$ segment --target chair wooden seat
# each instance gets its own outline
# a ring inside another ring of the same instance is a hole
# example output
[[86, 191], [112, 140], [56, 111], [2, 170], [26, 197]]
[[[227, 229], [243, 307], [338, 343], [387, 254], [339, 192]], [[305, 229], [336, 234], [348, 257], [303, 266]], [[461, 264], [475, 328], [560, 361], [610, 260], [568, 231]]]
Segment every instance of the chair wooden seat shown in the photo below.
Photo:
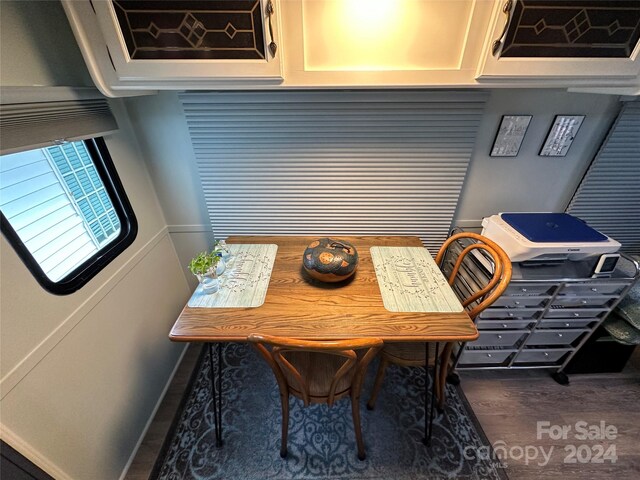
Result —
[[[463, 231], [449, 237], [442, 246], [436, 256], [435, 261], [444, 273], [471, 319], [475, 320], [478, 314], [491, 305], [506, 289], [511, 278], [512, 268], [508, 255], [496, 243], [481, 235]], [[380, 353], [381, 359], [371, 396], [367, 404], [368, 409], [373, 409], [380, 389], [386, 368], [390, 363], [405, 366], [425, 366], [425, 345], [413, 343], [387, 343]], [[471, 285], [465, 275], [466, 262], [473, 261], [469, 254], [475, 250], [486, 256], [494, 265], [493, 271], [484, 285]], [[447, 343], [444, 348], [440, 360], [441, 369], [434, 376], [434, 384], [439, 408], [443, 408], [445, 396], [445, 383], [448, 371], [448, 364], [454, 343]], [[450, 248], [455, 245], [456, 249]]]
[[[425, 362], [425, 345], [422, 343], [411, 343], [404, 342], [400, 343], [386, 343], [380, 354], [384, 356], [392, 363], [404, 366], [423, 366]], [[431, 350], [429, 359], [432, 360], [434, 356]]]
[[279, 386], [282, 409], [282, 439], [280, 455], [286, 458], [289, 411], [289, 394], [302, 399], [305, 406], [314, 403], [325, 403], [331, 406], [337, 399], [349, 395], [351, 400], [353, 420], [359, 459], [364, 460], [365, 453], [360, 424], [359, 402], [363, 379], [367, 366], [384, 344], [381, 339], [374, 338], [332, 341], [310, 341], [263, 335], [253, 334], [248, 337], [272, 369]]
[[[327, 392], [330, 390], [335, 374], [344, 363], [344, 358], [335, 355], [304, 351], [292, 351], [286, 354], [287, 359], [296, 369], [303, 378], [307, 379], [307, 384], [309, 391], [310, 403], [327, 403]], [[341, 398], [349, 393], [354, 374], [354, 369], [350, 369], [349, 372], [339, 379], [335, 388], [334, 400]], [[283, 369], [283, 373], [286, 379], [290, 389], [290, 393], [299, 398], [304, 399], [303, 393], [296, 386], [296, 381], [293, 374], [287, 369]]]

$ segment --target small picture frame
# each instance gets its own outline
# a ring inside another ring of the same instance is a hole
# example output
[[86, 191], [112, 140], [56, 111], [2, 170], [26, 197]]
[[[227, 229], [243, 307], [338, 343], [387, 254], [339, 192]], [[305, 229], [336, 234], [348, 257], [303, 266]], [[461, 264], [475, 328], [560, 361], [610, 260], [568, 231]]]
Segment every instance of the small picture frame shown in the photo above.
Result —
[[531, 115], [503, 115], [500, 125], [496, 134], [490, 156], [493, 157], [513, 157], [517, 156], [532, 117]]
[[545, 141], [538, 156], [565, 157], [585, 117], [584, 115], [556, 115], [553, 123], [548, 133]]

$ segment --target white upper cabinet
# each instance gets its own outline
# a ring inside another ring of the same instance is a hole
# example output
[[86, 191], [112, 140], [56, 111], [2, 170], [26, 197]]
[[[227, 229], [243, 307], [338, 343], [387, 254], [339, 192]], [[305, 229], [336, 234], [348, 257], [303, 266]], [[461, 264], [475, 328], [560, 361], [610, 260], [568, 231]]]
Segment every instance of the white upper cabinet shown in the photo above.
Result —
[[100, 88], [102, 83], [111, 96], [127, 90], [146, 89], [199, 88], [211, 86], [217, 82], [278, 83], [282, 81], [281, 49], [278, 44], [279, 20], [279, 0], [162, 1], [158, 0], [145, 1], [125, 0], [75, 1], [63, 0], [64, 7], [91, 73]]
[[482, 46], [476, 39], [484, 39], [493, 4], [492, 0], [298, 0], [282, 2], [283, 33], [286, 52], [285, 85], [343, 86], [411, 86], [452, 85], [464, 86], [474, 82], [473, 78]]
[[640, 62], [640, 0], [496, 0], [486, 37], [476, 77], [479, 82], [492, 84], [517, 82], [538, 85], [573, 87], [578, 86], [639, 86]]
[[161, 89], [325, 88], [488, 87], [540, 87], [589, 88], [603, 91], [640, 94], [640, 0], [219, 0], [215, 1], [193, 0], [61, 0], [95, 83], [108, 97], [148, 93]]

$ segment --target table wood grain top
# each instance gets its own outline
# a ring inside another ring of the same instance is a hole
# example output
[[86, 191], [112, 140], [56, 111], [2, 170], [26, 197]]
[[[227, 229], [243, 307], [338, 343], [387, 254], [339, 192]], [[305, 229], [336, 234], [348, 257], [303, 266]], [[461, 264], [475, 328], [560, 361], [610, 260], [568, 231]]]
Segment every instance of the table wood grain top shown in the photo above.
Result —
[[302, 258], [305, 247], [318, 237], [233, 236], [227, 239], [227, 243], [276, 244], [278, 249], [265, 301], [262, 306], [255, 308], [193, 308], [185, 306], [170, 332], [169, 339], [180, 342], [243, 341], [252, 333], [285, 336], [302, 339], [342, 339], [364, 337], [379, 337], [386, 341], [472, 341], [478, 337], [477, 329], [466, 313], [403, 313], [387, 311], [384, 307], [369, 249], [373, 246], [423, 246], [418, 237], [390, 236], [338, 237], [352, 243], [359, 252], [359, 264], [355, 275], [348, 280], [334, 284], [317, 281], [308, 276], [302, 267]]

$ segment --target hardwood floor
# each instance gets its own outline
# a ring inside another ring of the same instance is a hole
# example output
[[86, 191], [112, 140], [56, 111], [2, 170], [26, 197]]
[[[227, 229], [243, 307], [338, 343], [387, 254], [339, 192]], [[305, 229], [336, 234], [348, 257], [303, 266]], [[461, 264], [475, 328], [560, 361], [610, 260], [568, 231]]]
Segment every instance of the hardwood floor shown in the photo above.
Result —
[[[581, 479], [637, 479], [640, 474], [640, 406], [640, 348], [635, 353], [624, 372], [619, 374], [572, 375], [570, 387], [561, 386], [552, 380], [547, 372], [534, 370], [470, 372], [461, 373], [463, 389], [492, 445], [505, 447], [517, 457], [521, 447], [533, 455], [533, 448], [537, 448], [538, 458], [531, 460], [507, 458], [507, 472], [512, 479], [560, 478], [564, 480]], [[201, 348], [201, 344], [192, 344], [188, 349], [160, 408], [125, 478], [129, 480], [147, 480], [185, 389]], [[591, 454], [595, 445], [615, 445], [618, 460], [614, 463], [581, 463], [569, 464], [563, 462], [568, 453], [564, 450], [570, 444], [582, 447], [581, 454]], [[617, 428], [617, 438], [604, 441], [575, 439], [575, 423], [583, 421], [590, 425], [598, 425], [602, 421]], [[538, 421], [548, 421], [552, 425], [571, 425], [568, 440], [552, 440], [546, 435], [540, 439], [536, 438]], [[550, 447], [554, 447], [547, 464], [539, 465], [543, 460], [540, 447], [548, 454]]]
[[125, 480], [147, 480], [170, 427], [176, 411], [179, 406], [202, 347], [202, 344], [190, 344], [187, 350], [169, 388], [139, 449], [126, 475]]
[[[468, 372], [461, 375], [463, 389], [492, 445], [501, 446], [515, 454], [506, 459], [507, 472], [512, 479], [560, 478], [564, 480], [605, 479], [637, 479], [640, 475], [640, 410], [638, 402], [640, 395], [640, 349], [636, 349], [634, 355], [623, 372], [619, 374], [570, 375], [571, 386], [561, 386], [551, 379], [547, 372], [538, 370]], [[581, 449], [582, 459], [596, 451], [598, 444], [606, 446], [614, 445], [618, 458], [615, 463], [564, 463], [573, 445]], [[612, 440], [580, 440], [575, 438], [576, 433], [575, 424], [582, 421], [590, 425], [599, 425], [602, 421], [617, 428], [617, 437]], [[537, 439], [537, 423], [546, 421], [551, 425], [572, 426], [566, 439], [552, 440], [547, 434]], [[512, 458], [520, 455], [519, 447], [527, 447], [532, 457], [536, 448], [538, 458], [531, 460]], [[545, 463], [541, 453], [540, 446], [547, 452], [553, 447], [549, 462]]]

